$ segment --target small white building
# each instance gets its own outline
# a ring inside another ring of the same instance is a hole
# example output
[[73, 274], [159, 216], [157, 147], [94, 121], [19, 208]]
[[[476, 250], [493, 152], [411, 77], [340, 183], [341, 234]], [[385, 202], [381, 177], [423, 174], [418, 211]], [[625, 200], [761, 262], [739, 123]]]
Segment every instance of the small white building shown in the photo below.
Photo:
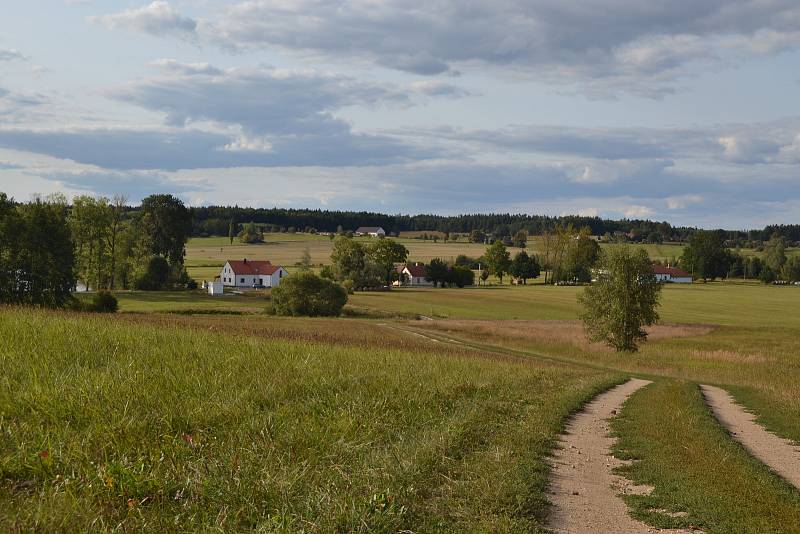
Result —
[[667, 266], [666, 267], [658, 264], [653, 264], [653, 271], [657, 280], [663, 283], [685, 283], [692, 284], [692, 276], [688, 273], [680, 269]]
[[207, 283], [206, 286], [209, 295], [215, 296], [224, 295], [224, 288], [223, 284], [221, 280], [216, 280]]
[[386, 233], [382, 227], [359, 227], [354, 233], [355, 235], [360, 236], [385, 237]]
[[426, 280], [427, 273], [425, 265], [418, 264], [414, 265], [401, 265], [396, 268], [400, 279], [393, 284], [397, 286], [433, 286], [432, 282]]
[[283, 278], [288, 276], [288, 272], [281, 266], [277, 266], [268, 261], [257, 261], [245, 259], [241, 260], [228, 260], [222, 270], [219, 277], [225, 287], [244, 288], [277, 287]]

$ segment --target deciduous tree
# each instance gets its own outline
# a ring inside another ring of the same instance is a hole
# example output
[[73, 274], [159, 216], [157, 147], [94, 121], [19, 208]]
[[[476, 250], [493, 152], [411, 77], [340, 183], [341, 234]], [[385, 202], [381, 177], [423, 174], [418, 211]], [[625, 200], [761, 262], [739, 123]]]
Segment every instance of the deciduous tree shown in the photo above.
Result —
[[659, 318], [657, 311], [661, 288], [653, 273], [651, 261], [644, 249], [635, 251], [625, 246], [616, 246], [604, 251], [600, 264], [600, 273], [597, 282], [587, 287], [578, 298], [583, 307], [581, 317], [590, 339], [595, 342], [603, 342], [619, 351], [632, 352], [638, 350], [638, 344], [646, 339], [647, 334], [643, 327], [654, 324]]

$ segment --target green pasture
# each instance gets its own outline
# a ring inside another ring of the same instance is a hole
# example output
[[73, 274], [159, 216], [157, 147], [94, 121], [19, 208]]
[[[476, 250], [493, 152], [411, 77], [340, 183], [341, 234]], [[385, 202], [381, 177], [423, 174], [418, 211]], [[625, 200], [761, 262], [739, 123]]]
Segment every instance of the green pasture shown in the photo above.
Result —
[[0, 530], [49, 532], [124, 531], [177, 532], [199, 531], [328, 532], [516, 532], [540, 530], [546, 517], [547, 456], [567, 416], [589, 397], [621, 378], [615, 373], [521, 359], [486, 357], [477, 351], [420, 345], [398, 348], [388, 335], [384, 346], [337, 345], [211, 332], [207, 329], [177, 329], [168, 321], [151, 323], [15, 309], [0, 311], [0, 436]]

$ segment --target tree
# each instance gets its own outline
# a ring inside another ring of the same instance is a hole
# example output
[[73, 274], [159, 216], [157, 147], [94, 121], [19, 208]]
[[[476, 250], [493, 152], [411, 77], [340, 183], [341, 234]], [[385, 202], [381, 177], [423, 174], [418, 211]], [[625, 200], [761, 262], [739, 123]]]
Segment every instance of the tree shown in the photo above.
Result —
[[800, 282], [800, 256], [796, 255], [787, 260], [784, 265], [782, 272], [782, 278], [787, 281], [792, 282]]
[[263, 243], [263, 234], [253, 221], [252, 223], [247, 224], [240, 234], [239, 233], [239, 238], [242, 243], [251, 244]]
[[470, 242], [475, 243], [480, 243], [482, 244], [486, 242], [486, 234], [483, 230], [475, 229], [470, 232], [469, 237]]
[[238, 226], [235, 221], [232, 217], [229, 222], [228, 229], [228, 234], [229, 240], [231, 245], [233, 245], [235, 237], [239, 234], [238, 230]]
[[181, 200], [171, 195], [164, 194], [149, 196], [142, 201], [141, 208], [142, 217], [141, 222], [141, 227], [147, 239], [151, 254], [163, 256], [168, 259], [170, 265], [183, 265], [185, 253], [185, 245], [192, 231], [192, 215]]
[[348, 298], [347, 291], [340, 285], [330, 280], [319, 276], [310, 271], [300, 271], [283, 279], [280, 285], [271, 291], [272, 310], [278, 315], [295, 316], [339, 316]]
[[74, 197], [68, 220], [73, 242], [75, 246], [76, 276], [83, 281], [87, 288], [98, 289], [104, 289], [111, 285], [110, 281], [114, 273], [110, 268], [112, 263], [109, 245], [109, 236], [114, 215], [113, 210], [106, 198], [99, 198], [86, 195]]
[[115, 289], [116, 282], [118, 275], [117, 267], [118, 265], [118, 243], [124, 228], [123, 220], [125, 213], [127, 198], [122, 195], [115, 195], [111, 203], [110, 226], [107, 236], [107, 244], [109, 249], [110, 261], [110, 289]]
[[394, 276], [396, 276], [395, 263], [406, 263], [409, 252], [405, 246], [393, 239], [386, 238], [377, 241], [368, 247], [368, 253], [370, 257], [382, 270], [384, 276], [384, 280], [387, 286], [391, 285]]
[[434, 287], [438, 285], [444, 286], [449, 281], [449, 267], [444, 261], [439, 258], [434, 258], [426, 267], [426, 280], [433, 283]]
[[349, 237], [338, 235], [334, 241], [331, 256], [332, 263], [337, 280], [344, 282], [350, 280], [354, 289], [362, 289], [380, 286], [385, 276], [385, 272], [369, 255], [365, 246]]
[[508, 271], [511, 264], [510, 255], [505, 246], [501, 241], [496, 241], [488, 247], [484, 256], [484, 260], [486, 264], [486, 268], [490, 274], [497, 276], [502, 284], [503, 277]]
[[579, 234], [577, 238], [572, 240], [568, 249], [561, 272], [562, 280], [568, 280], [586, 283], [591, 281], [592, 277], [591, 270], [597, 262], [600, 252], [600, 248], [598, 243], [589, 237], [589, 236], [583, 229]]
[[[57, 195], [44, 200], [37, 198], [29, 203], [16, 207], [13, 214], [7, 212], [8, 206], [0, 207], [4, 213], [5, 223], [0, 222], [0, 228], [14, 233], [0, 241], [16, 240], [16, 244], [10, 248], [10, 257], [0, 250], [0, 256], [6, 256], [9, 261], [4, 265], [0, 265], [0, 271], [4, 271], [9, 285], [0, 290], [0, 294], [7, 298], [4, 302], [57, 308], [66, 305], [72, 298], [71, 292], [76, 283], [74, 272], [75, 261], [73, 244], [67, 221], [67, 204], [63, 196]], [[8, 204], [4, 196], [0, 196], [0, 205]]]
[[451, 285], [455, 285], [459, 288], [474, 285], [475, 276], [473, 271], [467, 267], [463, 266], [455, 265], [448, 269], [448, 278], [447, 282]]
[[721, 232], [698, 230], [692, 234], [687, 245], [684, 250], [679, 263], [686, 271], [690, 272], [695, 279], [712, 280], [718, 277], [724, 277], [729, 270], [731, 257], [724, 244], [724, 237]]
[[511, 263], [509, 273], [513, 276], [522, 280], [525, 285], [527, 283], [527, 279], [536, 278], [540, 275], [540, 266], [538, 260], [535, 255], [530, 256], [523, 250], [516, 255]]
[[153, 256], [148, 261], [145, 271], [138, 276], [134, 283], [135, 289], [149, 291], [156, 291], [163, 290], [167, 285], [169, 281], [171, 273], [170, 267], [166, 259], [160, 256]]
[[601, 274], [596, 283], [587, 287], [579, 297], [579, 301], [584, 307], [581, 317], [590, 340], [596, 342], [603, 342], [619, 351], [633, 352], [638, 350], [638, 343], [646, 339], [647, 334], [643, 327], [651, 325], [659, 319], [657, 308], [659, 304], [661, 285], [656, 279], [653, 273], [651, 261], [644, 249], [635, 251], [625, 246], [617, 246], [607, 250], [602, 254], [600, 264]]
[[781, 272], [787, 260], [786, 250], [787, 246], [785, 238], [779, 234], [775, 233], [771, 237], [769, 241], [764, 246], [764, 263], [776, 274]]
[[528, 236], [527, 231], [523, 230], [519, 230], [514, 236], [512, 240], [513, 242], [513, 246], [519, 248], [525, 248], [527, 244]]
[[307, 245], [302, 252], [300, 263], [299, 261], [299, 266], [302, 270], [307, 271], [311, 269], [312, 261], [309, 247]]

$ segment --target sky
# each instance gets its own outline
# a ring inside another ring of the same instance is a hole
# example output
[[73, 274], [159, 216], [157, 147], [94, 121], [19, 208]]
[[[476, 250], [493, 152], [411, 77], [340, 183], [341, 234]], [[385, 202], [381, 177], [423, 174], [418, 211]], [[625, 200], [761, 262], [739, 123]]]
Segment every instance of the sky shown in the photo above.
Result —
[[23, 202], [35, 194], [125, 196], [131, 204], [152, 193], [172, 193], [189, 204], [312, 208], [443, 214], [502, 212], [664, 220], [679, 225], [741, 229], [800, 222], [800, 8], [797, 0], [525, 0], [193, 0], [28, 0], [5, 5], [0, 20], [0, 190]]

